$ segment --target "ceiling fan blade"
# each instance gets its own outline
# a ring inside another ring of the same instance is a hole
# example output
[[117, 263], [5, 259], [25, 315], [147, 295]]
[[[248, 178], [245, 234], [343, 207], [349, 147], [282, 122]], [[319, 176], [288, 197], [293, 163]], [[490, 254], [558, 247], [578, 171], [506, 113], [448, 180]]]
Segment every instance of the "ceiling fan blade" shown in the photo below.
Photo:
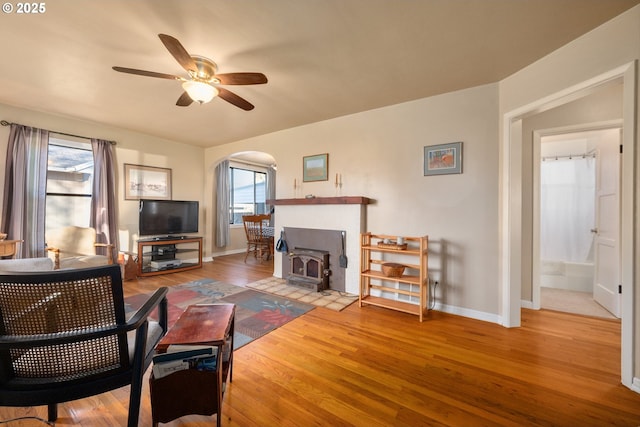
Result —
[[243, 85], [260, 84], [264, 84], [268, 82], [267, 78], [264, 74], [260, 73], [250, 72], [237, 72], [239, 73], [234, 73], [216, 74], [215, 77], [220, 80], [221, 84], [232, 85]]
[[185, 107], [190, 105], [193, 101], [186, 91], [179, 97], [179, 98], [176, 103], [177, 106], [180, 106]]
[[246, 111], [251, 111], [255, 106], [244, 99], [232, 92], [224, 88], [218, 87], [217, 88], [219, 92], [218, 96], [228, 102]]
[[165, 46], [181, 66], [186, 70], [190, 72], [197, 73], [197, 67], [193, 59], [190, 55], [182, 45], [177, 39], [171, 36], [164, 34], [158, 34], [159, 37]]
[[167, 74], [149, 71], [135, 69], [116, 66], [111, 68], [116, 71], [126, 73], [144, 76], [151, 77], [161, 78], [173, 80], [182, 80], [182, 78], [174, 75]]

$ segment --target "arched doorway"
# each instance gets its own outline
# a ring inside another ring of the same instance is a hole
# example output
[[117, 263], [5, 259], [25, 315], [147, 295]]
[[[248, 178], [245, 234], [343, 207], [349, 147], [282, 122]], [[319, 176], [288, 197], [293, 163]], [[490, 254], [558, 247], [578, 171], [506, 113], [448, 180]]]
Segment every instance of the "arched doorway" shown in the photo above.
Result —
[[217, 170], [224, 161], [226, 165], [226, 169], [215, 173], [226, 173], [224, 179], [216, 178], [216, 186], [214, 190], [216, 197], [216, 215], [215, 224], [216, 236], [225, 235], [224, 244], [220, 245], [216, 238], [216, 247], [218, 253], [226, 254], [239, 253], [246, 250], [246, 242], [242, 220], [242, 215], [270, 213], [272, 208], [265, 201], [275, 197], [275, 184], [277, 173], [276, 159], [268, 153], [256, 151], [244, 151], [234, 153], [221, 160], [216, 166]]

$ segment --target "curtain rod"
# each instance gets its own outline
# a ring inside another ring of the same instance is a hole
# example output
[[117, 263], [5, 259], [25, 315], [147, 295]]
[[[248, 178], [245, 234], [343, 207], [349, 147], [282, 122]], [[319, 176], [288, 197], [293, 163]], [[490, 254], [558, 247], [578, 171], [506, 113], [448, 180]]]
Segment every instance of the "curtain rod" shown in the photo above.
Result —
[[[61, 135], [80, 138], [87, 139], [93, 139], [85, 136], [67, 133], [49, 130], [50, 133], [60, 134]], [[3, 126], [8, 126], [12, 124], [18, 124], [16, 123], [12, 123], [5, 120], [1, 120], [0, 123]], [[116, 141], [106, 141], [113, 145], [117, 145]], [[23, 126], [25, 125], [20, 125]]]
[[269, 167], [273, 168], [274, 165], [257, 163], [244, 160], [239, 160], [231, 158], [229, 159], [228, 159], [230, 163], [234, 163], [249, 166], [253, 166], [265, 168], [269, 168]]
[[542, 161], [551, 160], [568, 159], [579, 158], [583, 158], [590, 157], [594, 158], [596, 157], [594, 153], [583, 153], [585, 154], [572, 155], [552, 156], [546, 156], [542, 157]]

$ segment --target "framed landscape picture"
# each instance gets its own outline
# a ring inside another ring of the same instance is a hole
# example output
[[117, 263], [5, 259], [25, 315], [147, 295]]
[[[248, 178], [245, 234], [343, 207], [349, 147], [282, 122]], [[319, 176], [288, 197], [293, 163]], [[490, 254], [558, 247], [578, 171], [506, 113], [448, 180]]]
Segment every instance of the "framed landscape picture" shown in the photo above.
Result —
[[328, 154], [321, 154], [303, 157], [303, 182], [324, 181], [328, 181]]
[[151, 199], [164, 200], [171, 200], [172, 195], [171, 190], [172, 185], [171, 178], [171, 169], [130, 164], [124, 164], [125, 186], [125, 200]]
[[424, 147], [424, 176], [451, 174], [458, 174], [462, 173], [462, 142], [456, 142], [452, 143], [442, 144]]

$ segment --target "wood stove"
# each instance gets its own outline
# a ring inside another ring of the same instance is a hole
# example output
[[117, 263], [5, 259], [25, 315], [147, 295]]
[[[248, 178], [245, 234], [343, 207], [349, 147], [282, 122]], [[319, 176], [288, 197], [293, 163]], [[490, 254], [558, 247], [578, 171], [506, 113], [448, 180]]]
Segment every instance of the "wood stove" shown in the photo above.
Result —
[[328, 251], [303, 248], [296, 248], [288, 254], [289, 258], [290, 271], [287, 277], [287, 284], [313, 290], [319, 292], [329, 288], [329, 278], [331, 274], [329, 267], [329, 261], [330, 255]]

